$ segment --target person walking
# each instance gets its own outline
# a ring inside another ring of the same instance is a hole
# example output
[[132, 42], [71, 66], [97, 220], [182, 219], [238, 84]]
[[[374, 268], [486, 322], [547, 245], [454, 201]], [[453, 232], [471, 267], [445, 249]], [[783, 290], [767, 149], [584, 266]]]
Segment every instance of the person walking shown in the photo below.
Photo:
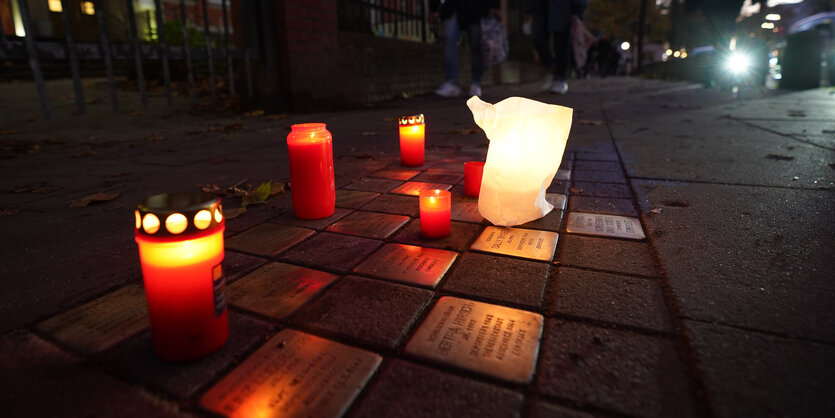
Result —
[[430, 13], [439, 15], [442, 23], [444, 50], [444, 61], [445, 81], [435, 90], [435, 94], [444, 97], [458, 97], [461, 93], [459, 82], [458, 43], [462, 31], [467, 33], [471, 55], [471, 69], [472, 75], [469, 90], [469, 96], [481, 96], [482, 92], [481, 82], [484, 71], [484, 62], [481, 45], [482, 41], [481, 20], [490, 14], [500, 17], [499, 0], [431, 0], [430, 5]]
[[542, 63], [547, 68], [553, 72], [544, 79], [543, 90], [548, 90], [553, 93], [565, 94], [568, 88], [566, 79], [570, 58], [570, 41], [571, 17], [576, 16], [581, 18], [588, 4], [587, 0], [526, 0], [525, 7], [525, 20], [533, 23], [534, 45]]

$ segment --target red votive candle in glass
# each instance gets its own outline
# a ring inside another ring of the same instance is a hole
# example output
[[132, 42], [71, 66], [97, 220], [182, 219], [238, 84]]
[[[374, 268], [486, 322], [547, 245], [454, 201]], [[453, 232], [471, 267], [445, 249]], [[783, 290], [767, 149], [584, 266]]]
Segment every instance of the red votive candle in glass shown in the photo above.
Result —
[[479, 196], [482, 181], [484, 162], [470, 161], [465, 163], [464, 171], [465, 177], [465, 194], [469, 196], [475, 197]]
[[211, 194], [200, 192], [184, 192], [150, 196], [139, 204], [136, 211], [135, 239], [138, 245], [149, 316], [153, 351], [159, 358], [170, 361], [189, 361], [205, 356], [221, 347], [228, 337], [228, 313], [226, 305], [225, 284], [221, 263], [224, 257], [224, 239], [225, 221], [221, 211], [220, 199]]
[[419, 196], [420, 226], [421, 233], [424, 237], [431, 238], [441, 238], [449, 235], [451, 231], [451, 193], [448, 191], [436, 189], [421, 191]]
[[293, 125], [287, 139], [290, 175], [291, 194], [294, 212], [297, 217], [303, 219], [319, 219], [331, 216], [335, 209], [335, 190], [334, 169], [332, 145], [332, 136], [324, 123], [306, 123]]
[[411, 116], [401, 116], [399, 119], [399, 134], [400, 142], [401, 164], [404, 166], [420, 166], [424, 164], [425, 136], [425, 120], [423, 114]]

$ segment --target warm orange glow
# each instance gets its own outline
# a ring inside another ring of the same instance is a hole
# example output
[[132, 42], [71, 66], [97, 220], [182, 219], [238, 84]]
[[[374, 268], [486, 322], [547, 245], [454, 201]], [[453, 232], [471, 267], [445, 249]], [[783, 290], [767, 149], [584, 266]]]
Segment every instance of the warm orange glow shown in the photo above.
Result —
[[144, 216], [142, 223], [143, 228], [147, 233], [152, 234], [156, 233], [160, 227], [160, 221], [158, 217], [153, 214], [149, 213]]
[[420, 223], [421, 234], [426, 237], [431, 238], [439, 238], [449, 235], [451, 231], [451, 192], [442, 190], [437, 189], [422, 191], [419, 197]]
[[423, 165], [424, 161], [425, 141], [425, 124], [417, 124], [419, 125], [403, 126], [399, 127], [400, 140], [401, 162], [404, 166], [418, 166]]
[[223, 218], [223, 216], [221, 212], [221, 208], [219, 207], [215, 209], [214, 214], [215, 221], [218, 223], [222, 222]]
[[155, 266], [166, 267], [170, 267], [185, 266], [201, 262], [223, 252], [223, 236], [221, 231], [210, 235], [194, 239], [179, 241], [170, 241], [162, 242], [141, 240], [139, 245], [140, 257], [143, 264], [147, 263]]
[[207, 210], [201, 210], [195, 215], [194, 220], [195, 227], [200, 230], [206, 229], [211, 223], [212, 218], [212, 214]]
[[48, 0], [48, 8], [50, 12], [58, 12], [58, 13], [62, 12], [62, 5], [61, 0]]
[[188, 226], [188, 222], [187, 218], [183, 215], [179, 213], [175, 213], [167, 217], [165, 223], [166, 230], [170, 233], [175, 235], [181, 233], [186, 230]]
[[335, 210], [335, 185], [332, 140], [332, 136], [324, 123], [293, 124], [290, 133], [287, 137], [287, 141], [290, 176], [292, 186], [291, 195], [295, 217], [303, 219], [321, 219], [332, 215]]
[[81, 9], [83, 14], [90, 15], [95, 15], [95, 6], [93, 2], [91, 1], [82, 1], [81, 4]]
[[135, 213], [135, 222], [136, 226], [135, 226], [138, 230], [142, 225], [142, 223], [141, 216], [138, 210], [136, 210]]

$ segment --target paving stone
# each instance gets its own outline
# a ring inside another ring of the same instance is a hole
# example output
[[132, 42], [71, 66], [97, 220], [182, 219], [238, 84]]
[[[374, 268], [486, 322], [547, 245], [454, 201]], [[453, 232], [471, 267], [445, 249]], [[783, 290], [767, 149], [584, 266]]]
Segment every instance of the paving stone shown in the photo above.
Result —
[[568, 201], [568, 196], [564, 194], [554, 193], [546, 193], [545, 198], [547, 202], [553, 205], [555, 209], [563, 211], [566, 209], [567, 199]]
[[201, 406], [216, 413], [236, 417], [266, 416], [311, 417], [341, 417], [383, 360], [377, 354], [286, 328], [277, 334], [207, 392], [201, 399]]
[[371, 238], [383, 239], [388, 237], [400, 228], [411, 219], [407, 216], [377, 213], [373, 212], [355, 211], [348, 216], [327, 228], [328, 231]]
[[456, 184], [463, 180], [464, 177], [463, 174], [457, 173], [441, 172], [429, 171], [421, 174], [413, 178], [412, 181], [431, 183]]
[[567, 195], [569, 194], [570, 185], [570, 181], [564, 181], [554, 180], [546, 190], [547, 193], [557, 193]]
[[656, 276], [656, 270], [650, 247], [646, 243], [611, 239], [587, 237], [568, 234], [562, 234], [562, 252], [559, 259], [562, 264], [570, 266], [581, 267], [624, 273], [648, 276]]
[[362, 178], [344, 187], [344, 189], [385, 193], [403, 184], [402, 181], [386, 179], [372, 178]]
[[369, 176], [373, 177], [390, 179], [402, 181], [406, 181], [411, 179], [422, 172], [418, 170], [400, 169], [384, 168], [373, 173]]
[[553, 180], [565, 181], [569, 181], [571, 177], [571, 170], [569, 169], [563, 168], [559, 168], [557, 171]]
[[544, 292], [548, 277], [549, 265], [544, 263], [473, 253], [465, 253], [458, 261], [442, 286], [444, 290], [454, 292], [486, 298], [498, 301], [535, 307], [541, 307]]
[[622, 172], [622, 167], [620, 162], [601, 161], [585, 160], [577, 160], [574, 164], [574, 168], [579, 170], [598, 171], [607, 171]]
[[310, 329], [340, 335], [376, 348], [393, 349], [400, 343], [422, 312], [429, 304], [433, 296], [431, 291], [354, 276], [348, 276], [338, 281], [319, 298], [306, 306], [294, 317], [294, 322]]
[[380, 193], [351, 190], [340, 189], [336, 191], [336, 207], [341, 207], [351, 209], [356, 209], [360, 207], [364, 204], [378, 196], [380, 196]]
[[686, 320], [685, 326], [693, 348], [696, 352], [699, 360], [699, 368], [716, 416], [723, 417], [758, 416], [796, 416], [800, 417], [831, 416], [835, 408], [835, 374], [831, 373], [835, 365], [835, 346], [748, 331], [715, 324]]
[[594, 171], [574, 169], [573, 172], [573, 181], [578, 182], [589, 182], [612, 183], [626, 184], [626, 178], [621, 172], [617, 172]]
[[350, 209], [340, 208], [335, 208], [334, 214], [326, 218], [311, 220], [300, 219], [292, 213], [285, 213], [275, 218], [272, 222], [279, 224], [289, 225], [321, 231], [331, 225], [343, 218], [352, 212]]
[[432, 190], [437, 189], [444, 190], [448, 190], [452, 188], [452, 184], [430, 183], [410, 181], [392, 190], [391, 193], [401, 194], [415, 196], [419, 196], [420, 192], [424, 190]]
[[388, 194], [384, 194], [366, 204], [362, 209], [366, 211], [389, 213], [414, 217], [419, 216], [419, 202], [417, 196], [409, 196]]
[[306, 242], [283, 254], [280, 258], [284, 261], [294, 264], [299, 264], [312, 267], [343, 272], [349, 272], [361, 261], [376, 250], [383, 243], [380, 241], [358, 237], [326, 232], [321, 232]]
[[467, 200], [460, 198], [457, 199], [453, 196], [451, 207], [451, 220], [477, 223], [481, 223], [485, 220], [481, 215], [478, 209], [478, 200]]
[[600, 161], [619, 162], [620, 160], [618, 154], [613, 152], [590, 152], [580, 151], [575, 153], [575, 160], [579, 161], [582, 160]]
[[315, 231], [310, 229], [275, 224], [269, 223], [265, 223], [234, 236], [226, 240], [225, 244], [227, 248], [251, 253], [264, 256], [273, 257], [315, 233]]
[[590, 197], [574, 195], [569, 200], [568, 211], [617, 215], [634, 217], [638, 215], [631, 199], [619, 199], [595, 197]]
[[410, 245], [389, 243], [385, 245], [353, 270], [357, 273], [368, 275], [420, 286], [434, 288], [447, 271], [457, 257], [459, 253], [449, 251]]
[[480, 232], [482, 227], [479, 224], [451, 221], [451, 233], [445, 237], [434, 239], [423, 237], [420, 232], [420, 219], [414, 219], [404, 228], [393, 237], [393, 241], [425, 247], [429, 247], [462, 252], [466, 250]]
[[229, 304], [278, 319], [283, 319], [321, 291], [339, 276], [332, 274], [302, 267], [281, 263], [270, 263], [249, 274], [227, 287], [227, 295]]
[[559, 210], [555, 208], [550, 212], [541, 218], [518, 226], [520, 228], [551, 231], [557, 232], [560, 231], [564, 214], [564, 210]]
[[[440, 162], [433, 160], [429, 160], [427, 155], [425, 155], [425, 160], [423, 165], [419, 166], [403, 166], [399, 161], [390, 165], [386, 166], [386, 168], [395, 169], [406, 169], [420, 171], [425, 171], [431, 168]], [[399, 160], [399, 155], [397, 159]]]
[[57, 315], [37, 325], [37, 329], [66, 345], [86, 353], [97, 353], [105, 350], [148, 327], [148, 317], [143, 288], [139, 285], [129, 285], [75, 308]]
[[407, 344], [405, 352], [409, 355], [447, 364], [516, 383], [529, 383], [532, 377], [542, 331], [543, 319], [541, 315], [522, 310], [448, 296], [440, 299]]
[[580, 182], [575, 181], [573, 185], [574, 191], [573, 196], [587, 196], [607, 198], [632, 199], [632, 195], [627, 185], [623, 184], [588, 182]]
[[253, 270], [268, 261], [265, 259], [261, 258], [226, 250], [224, 256], [222, 269], [227, 285], [233, 282], [243, 275]]
[[662, 288], [656, 281], [611, 274], [562, 267], [557, 270], [555, 283], [552, 287], [550, 298], [554, 302], [550, 311], [563, 314], [662, 332], [672, 332], [671, 314], [666, 305]]
[[[226, 223], [226, 229], [227, 233], [237, 233], [251, 228], [256, 225], [261, 224], [288, 210], [292, 210], [292, 205], [285, 209], [278, 208], [277, 206], [265, 205], [254, 205], [248, 207], [246, 211], [231, 219], [227, 218]], [[224, 206], [224, 213], [229, 214], [234, 213], [235, 209], [229, 206]], [[235, 208], [240, 207], [236, 203]]]
[[177, 406], [155, 397], [107, 374], [63, 351], [27, 331], [15, 331], [0, 337], [0, 402], [3, 406], [3, 415], [9, 417], [107, 416], [132, 417], [172, 417], [183, 416], [177, 412]]
[[530, 415], [531, 418], [550, 418], [554, 417], [565, 418], [593, 418], [599, 415], [597, 415], [583, 411], [574, 410], [569, 408], [541, 401], [537, 401], [532, 404]]
[[[427, 171], [433, 172], [436, 171], [447, 172], [460, 173], [464, 173], [464, 161], [458, 161], [460, 162], [455, 162], [439, 163], [427, 168]], [[465, 161], [470, 161], [469, 159]]]
[[382, 370], [373, 384], [366, 389], [366, 395], [353, 412], [352, 417], [403, 417], [506, 417], [519, 416], [523, 401], [522, 394], [508, 389], [451, 374], [395, 358]]
[[536, 384], [536, 391], [546, 395], [570, 400], [579, 406], [591, 406], [634, 416], [653, 417], [672, 416], [681, 417], [696, 416], [694, 402], [690, 394], [689, 384], [675, 346], [671, 340], [624, 331], [602, 328], [574, 322], [549, 319], [546, 324], [546, 332], [542, 344]]
[[150, 333], [143, 333], [140, 337], [117, 349], [106, 353], [106, 361], [114, 368], [130, 376], [137, 378], [163, 390], [179, 398], [189, 398], [213, 380], [224, 370], [252, 347], [263, 342], [273, 329], [270, 324], [230, 311], [229, 316], [229, 337], [225, 344], [217, 351], [201, 359], [185, 363], [172, 363], [158, 359], [152, 352]]

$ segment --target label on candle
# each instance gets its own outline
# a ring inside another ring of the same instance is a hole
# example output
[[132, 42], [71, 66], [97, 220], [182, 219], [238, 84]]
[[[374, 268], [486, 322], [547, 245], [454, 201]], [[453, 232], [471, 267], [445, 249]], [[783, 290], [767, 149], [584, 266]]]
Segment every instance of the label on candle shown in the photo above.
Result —
[[220, 316], [226, 309], [227, 302], [226, 301], [226, 285], [225, 278], [222, 271], [222, 265], [218, 264], [212, 269], [215, 316]]
[[602, 236], [624, 238], [640, 240], [645, 239], [645, 234], [637, 218], [628, 217], [613, 215], [608, 215], [574, 212], [569, 212], [566, 231], [570, 233], [575, 233]]
[[447, 271], [457, 257], [457, 253], [450, 251], [400, 244], [387, 244], [354, 269], [355, 272], [428, 287], [434, 288]]
[[543, 319], [541, 315], [526, 311], [453, 297], [442, 297], [435, 306], [406, 346], [406, 353], [459, 367], [517, 383], [528, 383], [532, 377], [542, 332]]
[[270, 317], [281, 319], [290, 314], [336, 279], [338, 276], [325, 272], [283, 263], [269, 263], [229, 285], [229, 300], [230, 304]]
[[290, 329], [285, 329], [272, 338], [207, 392], [201, 399], [200, 405], [209, 410], [229, 417], [276, 416], [342, 416], [382, 361], [382, 357], [377, 354]]
[[470, 247], [474, 250], [502, 254], [537, 260], [552, 261], [559, 235], [555, 232], [518, 228], [512, 228], [488, 226]]

